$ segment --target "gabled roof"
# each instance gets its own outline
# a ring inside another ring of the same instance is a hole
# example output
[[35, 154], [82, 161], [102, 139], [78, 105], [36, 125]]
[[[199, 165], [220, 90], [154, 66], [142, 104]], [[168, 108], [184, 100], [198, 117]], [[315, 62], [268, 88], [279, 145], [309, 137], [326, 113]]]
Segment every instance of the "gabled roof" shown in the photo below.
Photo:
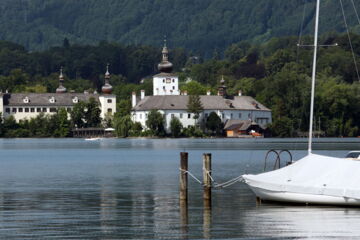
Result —
[[237, 129], [243, 131], [247, 130], [250, 126], [261, 126], [255, 122], [254, 122], [251, 120], [227, 120], [227, 121], [224, 127], [225, 130], [233, 130]]
[[[265, 111], [271, 111], [256, 100], [249, 96], [236, 96], [232, 99], [226, 99], [221, 96], [207, 95], [201, 95], [200, 97], [204, 110], [242, 110]], [[143, 99], [139, 101], [133, 110], [138, 111], [145, 111], [154, 109], [161, 110], [187, 110], [187, 107], [189, 96], [183, 95], [157, 95], [155, 96], [147, 96]]]
[[[11, 106], [27, 106], [25, 105], [32, 106], [71, 106], [75, 104], [73, 100], [76, 96], [79, 102], [82, 101], [88, 101], [92, 96], [97, 101], [99, 101], [99, 94], [85, 93], [14, 93], [12, 94], [3, 94], [4, 105]], [[52, 104], [49, 100], [53, 97], [55, 101]], [[26, 98], [30, 101], [27, 103], [25, 103], [24, 100]]]

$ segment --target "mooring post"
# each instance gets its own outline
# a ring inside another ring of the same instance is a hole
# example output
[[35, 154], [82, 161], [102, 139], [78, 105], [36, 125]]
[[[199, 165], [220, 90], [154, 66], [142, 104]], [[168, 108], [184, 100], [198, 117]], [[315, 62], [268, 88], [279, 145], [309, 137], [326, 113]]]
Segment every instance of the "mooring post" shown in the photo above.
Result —
[[187, 202], [188, 196], [188, 172], [187, 174], [188, 168], [188, 153], [186, 152], [181, 152], [180, 155], [180, 195], [180, 200], [185, 201]]
[[203, 191], [204, 207], [207, 208], [211, 208], [211, 153], [204, 153], [203, 156], [203, 185], [204, 183]]
[[188, 172], [187, 174], [188, 168], [188, 153], [186, 152], [181, 152], [180, 155], [180, 212], [181, 228], [183, 233], [185, 234], [187, 233], [188, 221]]

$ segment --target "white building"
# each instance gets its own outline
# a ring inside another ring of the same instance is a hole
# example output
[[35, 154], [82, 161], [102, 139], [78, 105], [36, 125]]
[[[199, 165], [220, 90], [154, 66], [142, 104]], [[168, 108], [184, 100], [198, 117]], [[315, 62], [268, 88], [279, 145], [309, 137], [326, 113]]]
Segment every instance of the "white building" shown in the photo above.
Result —
[[34, 118], [41, 113], [49, 114], [53, 114], [57, 112], [59, 108], [65, 108], [69, 113], [75, 104], [81, 101], [87, 101], [91, 98], [93, 98], [100, 103], [101, 112], [100, 116], [104, 119], [107, 113], [114, 114], [116, 111], [116, 96], [111, 94], [112, 90], [112, 87], [109, 83], [110, 76], [108, 68], [105, 75], [105, 83], [102, 89], [102, 94], [90, 93], [85, 92], [83, 93], [67, 93], [66, 89], [63, 85], [64, 78], [61, 68], [59, 79], [59, 86], [56, 90], [56, 93], [0, 93], [0, 112], [4, 118], [11, 116], [13, 116], [16, 121]]
[[[168, 51], [165, 44], [163, 52], [162, 61], [158, 66], [160, 73], [153, 77], [153, 84], [154, 96], [145, 96], [145, 92], [142, 90], [139, 99], [134, 92], [132, 98], [132, 120], [135, 122], [140, 122], [144, 129], [146, 129], [146, 122], [149, 111], [156, 109], [165, 116], [165, 127], [167, 132], [170, 132], [170, 122], [172, 118], [178, 118], [184, 127], [195, 125], [194, 115], [188, 112], [187, 107], [189, 96], [185, 93], [181, 95], [178, 86], [178, 77], [172, 73], [172, 65], [168, 60]], [[243, 96], [239, 90], [239, 96], [227, 96], [226, 91], [226, 87], [224, 84], [224, 79], [222, 79], [219, 89], [218, 95], [210, 95], [210, 90], [206, 95], [200, 96], [201, 102], [203, 106], [203, 111], [200, 115], [197, 123], [204, 123], [211, 112], [215, 112], [225, 124], [227, 120], [251, 120], [256, 122], [260, 125], [264, 126], [272, 122], [271, 110], [267, 108], [256, 100], [249, 96]]]

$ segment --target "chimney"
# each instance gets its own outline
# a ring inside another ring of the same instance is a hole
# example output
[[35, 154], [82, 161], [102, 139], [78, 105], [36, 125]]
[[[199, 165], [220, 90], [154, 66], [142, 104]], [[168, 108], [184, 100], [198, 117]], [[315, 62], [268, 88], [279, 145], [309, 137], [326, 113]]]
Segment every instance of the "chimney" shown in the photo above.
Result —
[[132, 92], [132, 107], [135, 107], [136, 105], [136, 92]]
[[211, 95], [211, 90], [207, 90], [207, 94], [208, 96]]
[[185, 96], [189, 94], [188, 93], [185, 89], [184, 94]]
[[145, 97], [145, 90], [141, 90], [141, 97], [140, 97], [142, 101]]
[[238, 96], [242, 96], [242, 91], [240, 89], [238, 92]]

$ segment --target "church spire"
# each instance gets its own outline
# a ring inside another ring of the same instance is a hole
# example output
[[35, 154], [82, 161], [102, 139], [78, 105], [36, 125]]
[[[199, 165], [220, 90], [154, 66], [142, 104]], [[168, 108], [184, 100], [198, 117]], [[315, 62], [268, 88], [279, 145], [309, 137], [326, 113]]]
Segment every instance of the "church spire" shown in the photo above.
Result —
[[102, 92], [105, 94], [111, 94], [112, 92], [112, 87], [109, 82], [110, 78], [109, 68], [109, 64], [107, 64], [107, 66], [105, 76], [105, 83], [103, 87], [102, 88]]
[[65, 93], [67, 91], [65, 87], [63, 85], [64, 79], [63, 72], [63, 68], [62, 65], [60, 69], [59, 82], [59, 86], [56, 90], [56, 93]]
[[160, 72], [171, 73], [173, 68], [173, 64], [172, 63], [168, 61], [168, 52], [166, 36], [164, 40], [164, 45], [162, 51], [162, 59], [161, 63], [158, 64], [158, 69]]

